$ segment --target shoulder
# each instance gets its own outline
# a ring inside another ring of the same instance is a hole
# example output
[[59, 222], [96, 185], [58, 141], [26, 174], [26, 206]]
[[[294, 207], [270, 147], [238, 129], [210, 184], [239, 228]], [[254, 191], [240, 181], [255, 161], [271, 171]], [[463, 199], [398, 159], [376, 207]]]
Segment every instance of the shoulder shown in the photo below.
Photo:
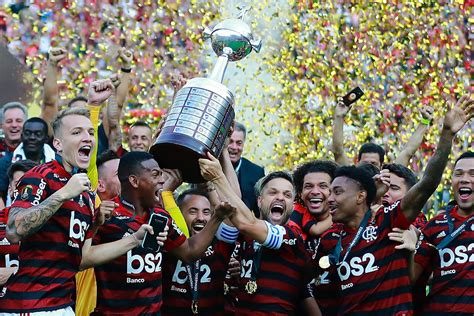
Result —
[[262, 173], [264, 172], [264, 168], [258, 165], [243, 157], [242, 158], [242, 167], [246, 168], [247, 169], [256, 170], [254, 171], [259, 171]]

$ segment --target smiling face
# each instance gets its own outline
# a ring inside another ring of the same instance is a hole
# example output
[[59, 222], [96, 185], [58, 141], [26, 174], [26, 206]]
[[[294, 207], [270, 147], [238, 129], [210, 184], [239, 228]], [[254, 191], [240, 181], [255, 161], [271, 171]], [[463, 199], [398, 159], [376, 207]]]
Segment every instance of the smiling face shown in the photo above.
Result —
[[64, 167], [69, 172], [75, 167], [82, 169], [86, 169], [89, 167], [92, 151], [95, 145], [94, 130], [90, 119], [85, 116], [72, 114], [74, 115], [68, 115], [62, 118], [60, 130], [54, 139], [53, 144], [62, 157]]
[[301, 198], [305, 206], [311, 214], [315, 215], [319, 215], [323, 214], [328, 210], [328, 206], [327, 201], [330, 194], [330, 189], [331, 177], [327, 173], [321, 172], [313, 172], [305, 175], [303, 181], [303, 186], [301, 194]]
[[17, 143], [21, 142], [21, 137], [23, 125], [25, 120], [25, 114], [21, 109], [17, 108], [11, 108], [6, 111], [4, 115], [2, 126], [7, 144], [11, 145]]
[[287, 223], [293, 209], [294, 195], [294, 188], [292, 183], [283, 178], [276, 178], [271, 180], [266, 184], [258, 198], [258, 205], [263, 219], [275, 225], [282, 225]]
[[146, 126], [134, 126], [130, 128], [128, 140], [129, 140], [129, 146], [131, 151], [148, 151], [151, 145], [152, 137], [152, 133], [150, 128]]
[[335, 178], [331, 185], [331, 193], [328, 202], [333, 222], [343, 223], [346, 224], [352, 221], [358, 212], [358, 206], [362, 203], [366, 204], [366, 192], [361, 190], [357, 182], [344, 176], [340, 176]]
[[469, 213], [474, 211], [474, 196], [473, 192], [474, 188], [474, 158], [465, 158], [459, 160], [456, 164], [454, 168], [452, 179], [452, 185], [454, 193], [454, 197], [460, 209]]
[[230, 141], [227, 149], [229, 154], [230, 159], [233, 164], [237, 164], [239, 161], [241, 157], [243, 151], [245, 140], [245, 136], [243, 131], [240, 131], [234, 130], [230, 138]]
[[180, 208], [188, 228], [191, 236], [195, 235], [203, 229], [207, 223], [211, 218], [212, 214], [211, 207], [209, 200], [205, 197], [200, 195], [190, 194], [185, 196], [180, 206]]

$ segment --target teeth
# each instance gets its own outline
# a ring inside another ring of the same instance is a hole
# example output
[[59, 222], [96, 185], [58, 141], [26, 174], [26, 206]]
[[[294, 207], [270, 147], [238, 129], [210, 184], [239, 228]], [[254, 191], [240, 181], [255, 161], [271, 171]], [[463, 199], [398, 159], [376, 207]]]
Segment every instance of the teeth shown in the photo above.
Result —
[[310, 202], [313, 203], [317, 203], [322, 202], [322, 199], [320, 198], [314, 198], [310, 199]]
[[468, 188], [460, 188], [459, 191], [461, 194], [468, 194], [472, 193], [472, 190]]

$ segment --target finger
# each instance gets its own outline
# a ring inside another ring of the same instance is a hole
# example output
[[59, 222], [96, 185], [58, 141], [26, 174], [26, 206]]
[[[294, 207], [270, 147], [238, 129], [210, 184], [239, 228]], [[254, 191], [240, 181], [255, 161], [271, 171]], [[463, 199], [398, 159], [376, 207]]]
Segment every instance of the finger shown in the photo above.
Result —
[[143, 224], [142, 227], [145, 229], [143, 230], [149, 231], [147, 232], [153, 235], [154, 235], [153, 227], [147, 224]]
[[405, 245], [401, 244], [403, 245], [398, 245], [394, 247], [394, 248], [398, 250], [405, 249]]

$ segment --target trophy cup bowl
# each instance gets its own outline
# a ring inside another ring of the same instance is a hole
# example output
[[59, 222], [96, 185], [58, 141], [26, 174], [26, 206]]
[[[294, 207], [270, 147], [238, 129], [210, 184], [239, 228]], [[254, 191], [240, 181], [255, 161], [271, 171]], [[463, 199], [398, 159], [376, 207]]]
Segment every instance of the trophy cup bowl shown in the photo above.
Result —
[[205, 153], [210, 152], [216, 159], [220, 156], [232, 123], [235, 117], [234, 104], [234, 97], [232, 93], [222, 82], [228, 62], [242, 59], [254, 50], [259, 51], [261, 46], [261, 41], [254, 40], [249, 28], [241, 19], [228, 19], [216, 25], [212, 31], [206, 28], [203, 35], [204, 38], [210, 38], [214, 52], [219, 56], [209, 78], [193, 78], [181, 89], [177, 93], [160, 134], [150, 150], [161, 168], [178, 169], [182, 172], [184, 182], [195, 183], [205, 182], [200, 173], [198, 159], [207, 157]]

